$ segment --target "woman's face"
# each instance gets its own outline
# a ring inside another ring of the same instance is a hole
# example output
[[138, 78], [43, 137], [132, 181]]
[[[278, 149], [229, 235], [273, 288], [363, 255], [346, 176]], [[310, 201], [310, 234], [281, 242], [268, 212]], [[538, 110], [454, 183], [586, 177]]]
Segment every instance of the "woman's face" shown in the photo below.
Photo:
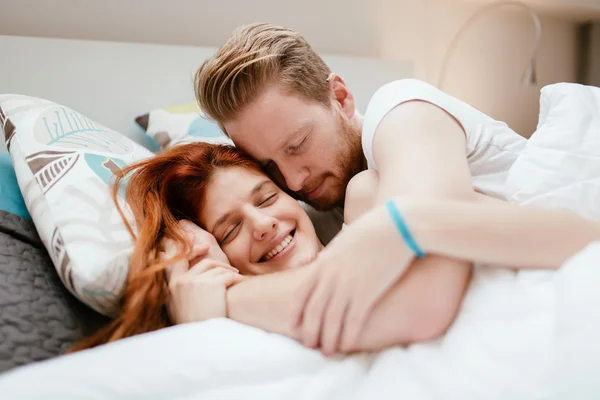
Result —
[[314, 259], [321, 247], [311, 221], [298, 202], [278, 188], [267, 176], [242, 167], [230, 167], [217, 170], [207, 187], [200, 215], [200, 220], [207, 230], [214, 235], [232, 265], [239, 269], [241, 273], [255, 275], [269, 273], [303, 266]]

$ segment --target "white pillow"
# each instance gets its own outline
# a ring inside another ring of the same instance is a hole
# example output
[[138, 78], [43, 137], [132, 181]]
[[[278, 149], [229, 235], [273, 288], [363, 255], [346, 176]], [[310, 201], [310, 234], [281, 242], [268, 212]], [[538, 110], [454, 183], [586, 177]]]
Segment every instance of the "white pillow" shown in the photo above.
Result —
[[105, 127], [67, 107], [41, 99], [19, 95], [0, 95], [0, 123], [3, 127], [8, 148], [12, 158], [19, 186], [40, 237], [48, 251], [63, 283], [73, 295], [102, 314], [113, 316], [118, 312], [119, 299], [126, 281], [129, 261], [133, 243], [118, 213], [110, 195], [113, 171], [131, 162], [150, 157], [153, 153], [120, 134]]
[[531, 137], [509, 172], [506, 179], [511, 201], [520, 204], [539, 205], [549, 208], [560, 208], [572, 210], [586, 217], [600, 221], [600, 88], [566, 83], [559, 83], [544, 87], [541, 91], [539, 124], [536, 131]]

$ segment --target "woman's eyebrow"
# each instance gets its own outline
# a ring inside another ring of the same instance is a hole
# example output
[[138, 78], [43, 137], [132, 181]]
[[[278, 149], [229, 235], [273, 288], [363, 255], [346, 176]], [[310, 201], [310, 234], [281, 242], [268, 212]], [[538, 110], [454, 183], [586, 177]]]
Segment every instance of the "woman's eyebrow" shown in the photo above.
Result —
[[[250, 194], [250, 197], [252, 197], [262, 190], [263, 187], [268, 184], [272, 182], [270, 179], [264, 179], [264, 180], [258, 183], [252, 190]], [[231, 217], [232, 213], [233, 212], [227, 212], [217, 220], [212, 230], [213, 232], [216, 231], [219, 226], [224, 223]]]
[[256, 193], [260, 192], [263, 187], [264, 186], [272, 181], [269, 179], [265, 179], [257, 184], [252, 190], [251, 192], [251, 196], [250, 197], [254, 196]]
[[230, 212], [229, 212], [225, 214], [218, 219], [213, 228], [212, 231], [215, 232], [219, 226], [228, 220], [232, 213]]

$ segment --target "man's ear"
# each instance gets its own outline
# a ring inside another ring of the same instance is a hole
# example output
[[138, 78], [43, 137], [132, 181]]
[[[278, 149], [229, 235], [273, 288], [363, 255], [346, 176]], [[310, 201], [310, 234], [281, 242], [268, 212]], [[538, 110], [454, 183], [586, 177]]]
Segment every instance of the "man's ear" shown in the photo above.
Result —
[[353, 95], [349, 89], [341, 76], [335, 73], [331, 73], [327, 79], [329, 90], [329, 96], [332, 102], [337, 103], [349, 119], [353, 117], [355, 113], [355, 103]]

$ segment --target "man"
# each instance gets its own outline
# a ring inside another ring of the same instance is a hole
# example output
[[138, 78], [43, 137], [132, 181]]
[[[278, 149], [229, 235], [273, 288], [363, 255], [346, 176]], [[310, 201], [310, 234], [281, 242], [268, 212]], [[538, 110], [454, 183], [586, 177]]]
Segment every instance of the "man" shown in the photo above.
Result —
[[[304, 285], [298, 296], [298, 311], [304, 345], [314, 347], [320, 344], [326, 353], [351, 349], [364, 322], [375, 304], [394, 282], [419, 270], [418, 279], [406, 279], [406, 290], [414, 292], [415, 301], [402, 305], [411, 311], [402, 315], [413, 315], [415, 330], [422, 320], [428, 321], [429, 337], [444, 333], [457, 314], [470, 274], [470, 263], [438, 256], [428, 256], [414, 260], [406, 273], [397, 265], [402, 241], [379, 222], [384, 214], [382, 203], [403, 195], [455, 199], [466, 201], [488, 201], [489, 196], [503, 198], [505, 175], [526, 141], [500, 122], [422, 82], [411, 80], [392, 82], [375, 93], [364, 116], [357, 114], [353, 94], [340, 75], [332, 72], [299, 34], [286, 28], [268, 24], [255, 24], [239, 28], [211, 59], [207, 60], [196, 73], [195, 82], [197, 99], [204, 112], [219, 123], [235, 144], [260, 161], [276, 182], [302, 200], [322, 211], [342, 207], [350, 180], [360, 181], [360, 172], [369, 169], [377, 171], [378, 183], [372, 197], [373, 210], [341, 232], [312, 265], [315, 271], [314, 279]], [[433, 293], [427, 287], [444, 288]]]

